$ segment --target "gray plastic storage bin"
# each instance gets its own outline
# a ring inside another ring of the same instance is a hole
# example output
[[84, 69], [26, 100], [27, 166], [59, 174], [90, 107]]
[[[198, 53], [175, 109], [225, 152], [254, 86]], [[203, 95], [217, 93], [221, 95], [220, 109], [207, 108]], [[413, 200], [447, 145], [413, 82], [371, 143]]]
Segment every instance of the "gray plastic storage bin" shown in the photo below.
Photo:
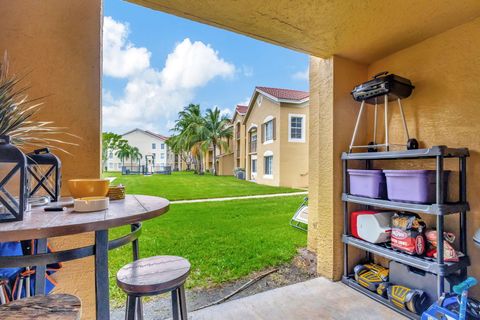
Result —
[[[402, 285], [412, 289], [419, 289], [425, 292], [429, 299], [429, 305], [438, 300], [437, 293], [437, 276], [434, 274], [394, 261], [390, 261], [389, 266], [389, 283], [397, 285]], [[462, 281], [458, 275], [451, 275], [445, 278], [444, 287], [445, 292], [452, 292], [452, 287]]]
[[349, 178], [350, 184], [350, 194], [353, 195], [366, 197], [371, 198], [385, 199], [386, 195], [386, 186], [385, 177], [382, 170], [368, 170], [352, 169], [348, 169]]
[[[398, 201], [416, 203], [436, 203], [436, 170], [383, 170], [386, 179], [388, 199], [394, 201]], [[446, 201], [449, 171], [444, 171], [444, 196]]]

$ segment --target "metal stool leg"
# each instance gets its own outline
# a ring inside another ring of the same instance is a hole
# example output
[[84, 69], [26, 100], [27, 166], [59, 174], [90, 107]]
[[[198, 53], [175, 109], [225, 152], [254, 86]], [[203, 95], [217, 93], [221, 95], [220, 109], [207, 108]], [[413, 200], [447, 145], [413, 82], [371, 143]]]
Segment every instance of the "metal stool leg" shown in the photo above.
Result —
[[125, 315], [125, 319], [128, 320], [135, 320], [136, 306], [136, 299], [138, 298], [128, 295], [127, 294], [126, 310]]
[[135, 302], [136, 308], [137, 320], [143, 320], [143, 309], [142, 298], [140, 297], [136, 297], [136, 304]]
[[179, 302], [180, 314], [181, 320], [188, 320], [187, 310], [186, 305], [186, 300], [184, 286], [183, 284], [182, 286], [180, 286], [178, 290], [179, 292]]
[[179, 304], [179, 293], [178, 289], [176, 289], [171, 292], [172, 298], [172, 312], [173, 320], [180, 320], [179, 315], [180, 311]]

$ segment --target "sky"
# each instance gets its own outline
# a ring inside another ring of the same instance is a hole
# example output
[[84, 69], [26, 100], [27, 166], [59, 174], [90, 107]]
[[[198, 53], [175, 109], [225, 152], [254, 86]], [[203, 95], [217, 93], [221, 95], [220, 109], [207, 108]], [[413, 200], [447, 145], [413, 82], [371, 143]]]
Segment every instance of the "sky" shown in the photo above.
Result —
[[247, 104], [256, 86], [267, 86], [308, 91], [308, 59], [307, 55], [217, 28], [149, 9], [120, 0], [105, 0], [104, 5], [103, 48], [103, 100], [103, 131], [109, 131], [121, 134], [136, 128], [153, 131], [160, 134], [169, 135], [180, 110], [191, 103], [200, 104], [203, 110], [218, 107], [225, 115], [232, 116], [234, 108], [237, 104]]

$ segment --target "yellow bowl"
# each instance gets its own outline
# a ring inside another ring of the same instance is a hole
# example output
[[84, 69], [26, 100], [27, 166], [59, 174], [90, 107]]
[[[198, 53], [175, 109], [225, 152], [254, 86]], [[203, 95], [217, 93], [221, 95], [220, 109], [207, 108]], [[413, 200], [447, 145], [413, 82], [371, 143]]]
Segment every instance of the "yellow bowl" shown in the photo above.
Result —
[[110, 181], [106, 179], [72, 179], [68, 181], [68, 186], [71, 194], [74, 198], [93, 197], [105, 197], [108, 193]]

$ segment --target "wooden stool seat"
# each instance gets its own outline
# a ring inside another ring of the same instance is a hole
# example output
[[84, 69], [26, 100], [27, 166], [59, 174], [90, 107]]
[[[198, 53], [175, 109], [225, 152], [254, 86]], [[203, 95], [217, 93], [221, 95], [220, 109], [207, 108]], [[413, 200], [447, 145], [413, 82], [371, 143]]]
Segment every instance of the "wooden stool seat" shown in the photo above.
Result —
[[76, 320], [80, 319], [81, 313], [81, 302], [78, 297], [66, 294], [53, 294], [55, 295], [36, 296], [13, 301], [9, 303], [0, 306], [0, 319], [5, 320], [25, 320], [29, 319], [40, 320]]
[[138, 260], [123, 267], [117, 272], [117, 285], [127, 294], [126, 315], [127, 320], [143, 320], [143, 309], [141, 301], [141, 297], [155, 295], [167, 292], [171, 292], [172, 296], [172, 311], [174, 320], [188, 320], [185, 295], [184, 284], [190, 272], [191, 265], [187, 260], [181, 257], [173, 256], [155, 256]]
[[154, 295], [171, 291], [182, 285], [186, 280], [190, 271], [190, 263], [185, 258], [174, 256], [156, 256], [138, 260], [123, 267], [117, 272], [117, 285], [129, 295], [140, 296]]

